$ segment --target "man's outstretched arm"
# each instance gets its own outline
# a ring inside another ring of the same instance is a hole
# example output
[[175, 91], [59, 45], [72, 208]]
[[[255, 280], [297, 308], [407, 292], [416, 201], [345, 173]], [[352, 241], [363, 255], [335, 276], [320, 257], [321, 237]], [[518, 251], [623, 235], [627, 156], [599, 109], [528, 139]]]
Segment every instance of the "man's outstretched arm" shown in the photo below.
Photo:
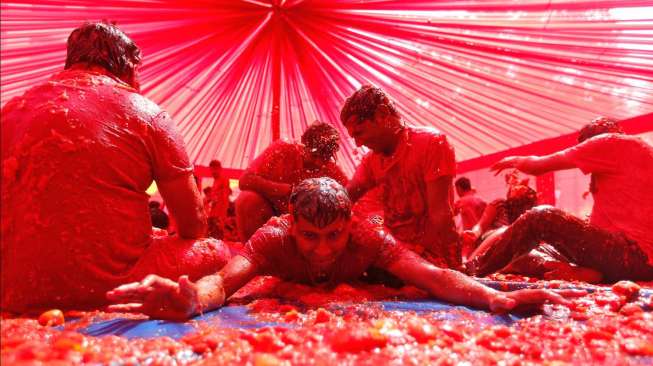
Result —
[[570, 169], [576, 168], [576, 166], [569, 157], [566, 150], [543, 156], [512, 156], [504, 158], [492, 166], [490, 170], [495, 172], [495, 176], [499, 174], [504, 170], [513, 168], [530, 175], [539, 175], [554, 171]]
[[408, 284], [412, 284], [429, 292], [435, 298], [457, 304], [470, 306], [483, 309], [487, 309], [493, 312], [504, 312], [509, 311], [521, 305], [538, 304], [549, 302], [560, 304], [568, 304], [566, 297], [574, 297], [584, 295], [584, 291], [569, 290], [553, 291], [541, 289], [533, 289], [504, 292], [495, 290], [480, 283], [468, 276], [454, 270], [442, 269], [429, 263], [414, 253], [406, 250], [400, 257], [386, 268], [390, 272], [398, 277]]
[[187, 276], [181, 276], [177, 282], [155, 275], [148, 275], [142, 281], [126, 284], [107, 292], [107, 299], [114, 303], [108, 307], [108, 311], [142, 313], [154, 318], [174, 320], [185, 320], [195, 315], [221, 307], [229, 296], [233, 294], [255, 276], [257, 272], [257, 266], [243, 256], [235, 256], [227, 264], [219, 273], [203, 277], [194, 283], [189, 280]]

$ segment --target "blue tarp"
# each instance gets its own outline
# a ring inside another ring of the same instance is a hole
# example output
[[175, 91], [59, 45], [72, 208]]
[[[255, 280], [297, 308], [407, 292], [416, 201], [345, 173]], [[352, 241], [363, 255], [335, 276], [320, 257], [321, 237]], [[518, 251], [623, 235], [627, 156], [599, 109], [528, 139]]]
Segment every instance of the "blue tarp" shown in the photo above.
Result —
[[[83, 334], [94, 336], [117, 335], [129, 338], [149, 338], [165, 336], [177, 339], [197, 329], [189, 323], [183, 323], [155, 320], [146, 320], [120, 319], [99, 321], [79, 330]], [[513, 314], [501, 315], [490, 314], [484, 311], [461, 306], [456, 306], [433, 300], [421, 300], [419, 301], [395, 301], [367, 302], [371, 306], [379, 306], [388, 311], [408, 311], [422, 313], [432, 313], [441, 318], [454, 320], [461, 315], [461, 311], [475, 314], [474, 320], [480, 323], [510, 325], [523, 316]], [[293, 327], [294, 324], [262, 322], [257, 320], [249, 314], [247, 306], [229, 306], [198, 316], [193, 320], [201, 322], [210, 322], [226, 328], [239, 328], [243, 329], [276, 326]], [[533, 287], [534, 285], [528, 283], [485, 281], [481, 281], [491, 287], [507, 289], [519, 289]], [[336, 303], [330, 305], [331, 310], [347, 307], [346, 303], [341, 304]], [[648, 297], [653, 295], [651, 290], [642, 290], [641, 296]], [[595, 291], [595, 287], [582, 288], [590, 292]]]

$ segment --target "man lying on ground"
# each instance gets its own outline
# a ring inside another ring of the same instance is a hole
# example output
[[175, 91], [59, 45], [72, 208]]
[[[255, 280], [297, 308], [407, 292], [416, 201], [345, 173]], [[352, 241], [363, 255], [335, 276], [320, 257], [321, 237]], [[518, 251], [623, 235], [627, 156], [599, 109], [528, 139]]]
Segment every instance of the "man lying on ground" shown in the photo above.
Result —
[[459, 272], [434, 266], [394, 240], [380, 224], [370, 221], [352, 222], [351, 202], [345, 189], [333, 179], [324, 177], [305, 180], [295, 187], [290, 198], [290, 214], [273, 218], [255, 233], [245, 246], [244, 253], [236, 256], [216, 274], [205, 277], [194, 283], [185, 276], [180, 277], [177, 282], [154, 275], [147, 276], [142, 281], [123, 285], [107, 293], [107, 298], [118, 304], [110, 306], [109, 310], [125, 312], [140, 312], [156, 318], [182, 319], [223, 306], [226, 299], [257, 275], [273, 275], [285, 280], [313, 284], [331, 285], [358, 279], [369, 267], [378, 267], [386, 270], [405, 282], [426, 290], [435, 298], [498, 312], [507, 311], [524, 304], [537, 304], [547, 301], [565, 304], [565, 296], [576, 296], [584, 293], [571, 290], [557, 292], [537, 289], [502, 292], [487, 287]]

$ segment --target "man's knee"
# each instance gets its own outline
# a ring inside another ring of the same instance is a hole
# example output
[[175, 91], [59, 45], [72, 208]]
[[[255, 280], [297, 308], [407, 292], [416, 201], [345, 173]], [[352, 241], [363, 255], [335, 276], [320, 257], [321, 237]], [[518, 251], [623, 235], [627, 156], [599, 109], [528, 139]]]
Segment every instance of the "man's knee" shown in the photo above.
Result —
[[275, 212], [272, 206], [267, 199], [255, 192], [249, 191], [242, 191], [239, 195], [235, 202], [236, 219], [241, 241], [246, 242], [256, 230], [264, 224], [271, 217], [275, 215]]
[[544, 217], [559, 216], [564, 214], [564, 211], [561, 210], [550, 205], [538, 205], [525, 212], [520, 216], [518, 220], [536, 220], [540, 219]]
[[238, 196], [235, 202], [235, 207], [236, 215], [238, 216], [243, 214], [247, 215], [260, 212], [270, 211], [272, 210], [271, 206], [268, 201], [264, 197], [257, 193], [252, 191], [242, 191]]

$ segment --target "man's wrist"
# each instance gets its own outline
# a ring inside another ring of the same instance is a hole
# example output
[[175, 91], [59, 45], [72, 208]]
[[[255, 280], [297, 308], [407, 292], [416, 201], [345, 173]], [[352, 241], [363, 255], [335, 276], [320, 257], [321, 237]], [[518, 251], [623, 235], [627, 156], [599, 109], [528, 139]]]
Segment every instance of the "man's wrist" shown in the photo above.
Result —
[[222, 279], [218, 274], [198, 281], [197, 286], [197, 291], [195, 305], [195, 313], [200, 314], [206, 311], [212, 310], [223, 305], [225, 300], [225, 293]]

